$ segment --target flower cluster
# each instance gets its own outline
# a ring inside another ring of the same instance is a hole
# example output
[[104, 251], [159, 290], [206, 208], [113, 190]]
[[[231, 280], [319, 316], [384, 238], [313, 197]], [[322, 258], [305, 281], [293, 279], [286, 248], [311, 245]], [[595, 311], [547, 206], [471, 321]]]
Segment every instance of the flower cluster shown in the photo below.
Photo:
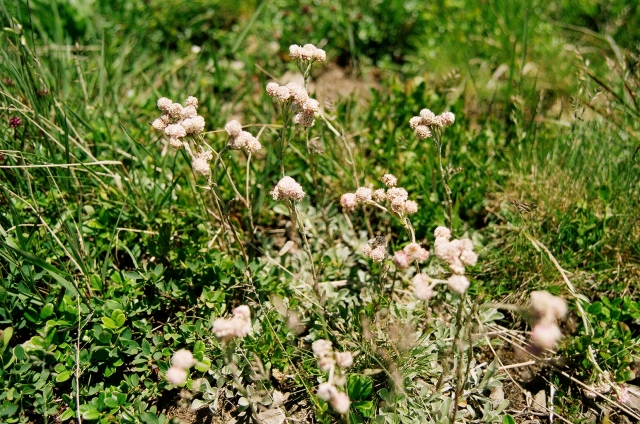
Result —
[[531, 339], [534, 344], [540, 348], [547, 349], [553, 349], [562, 335], [561, 331], [556, 322], [559, 319], [565, 316], [567, 312], [567, 306], [564, 300], [545, 291], [535, 291], [531, 293], [530, 304], [531, 319], [533, 327], [531, 335]]
[[186, 383], [187, 379], [187, 370], [196, 364], [196, 361], [190, 351], [185, 349], [181, 349], [174, 353], [172, 360], [172, 365], [167, 372], [166, 375], [167, 380], [172, 384], [179, 385]]
[[261, 149], [261, 144], [253, 135], [246, 131], [243, 131], [240, 123], [236, 120], [232, 120], [225, 125], [225, 129], [229, 136], [228, 147], [232, 150], [237, 150], [244, 149], [249, 153], [255, 153]]
[[450, 112], [444, 112], [440, 115], [436, 115], [428, 109], [424, 109], [420, 111], [419, 116], [415, 116], [409, 120], [410, 127], [415, 131], [415, 133], [419, 138], [424, 139], [428, 138], [432, 136], [432, 130], [435, 128], [440, 128], [452, 125], [455, 121], [455, 115]]
[[349, 352], [334, 352], [332, 348], [332, 343], [327, 340], [321, 339], [316, 341], [312, 345], [312, 350], [317, 358], [320, 369], [325, 372], [330, 372], [330, 377], [328, 382], [322, 383], [318, 386], [317, 395], [319, 398], [331, 403], [334, 410], [341, 414], [346, 414], [350, 406], [350, 400], [347, 394], [338, 390], [332, 382], [332, 379], [339, 380], [339, 384], [345, 384], [345, 377], [336, 377], [333, 371], [336, 364], [341, 368], [349, 368], [353, 363], [353, 355]]
[[382, 262], [386, 258], [387, 254], [387, 241], [382, 237], [378, 236], [370, 240], [362, 246], [362, 251], [364, 254], [375, 262]]
[[413, 214], [417, 212], [418, 206], [416, 202], [408, 199], [408, 193], [404, 188], [396, 187], [397, 182], [397, 178], [390, 174], [385, 174], [382, 178], [383, 183], [387, 186], [388, 190], [380, 189], [375, 190], [365, 187], [358, 188], [355, 193], [346, 193], [341, 196], [340, 202], [343, 208], [346, 212], [350, 212], [354, 211], [357, 205], [372, 202], [379, 204], [387, 200], [391, 210], [398, 215]]
[[233, 318], [229, 319], [217, 318], [213, 324], [213, 332], [216, 337], [226, 342], [236, 337], [243, 338], [251, 332], [251, 328], [250, 311], [249, 307], [245, 305], [241, 305], [233, 310]]
[[421, 273], [417, 273], [412, 280], [412, 289], [417, 298], [421, 300], [427, 301], [431, 299], [434, 295], [434, 288], [436, 283], [427, 274]]
[[203, 151], [196, 154], [192, 158], [192, 168], [195, 174], [204, 176], [209, 177], [211, 173], [210, 166], [209, 164], [212, 158], [212, 153], [208, 151]]
[[290, 46], [289, 50], [291, 58], [295, 60], [311, 61], [315, 61], [322, 62], [326, 60], [326, 52], [322, 49], [318, 48], [311, 44], [307, 44], [303, 46], [300, 46], [295, 44]]
[[306, 127], [310, 127], [314, 125], [315, 114], [319, 109], [319, 103], [317, 100], [310, 98], [305, 88], [295, 83], [290, 83], [285, 86], [281, 86], [275, 82], [267, 83], [266, 91], [269, 96], [274, 97], [279, 101], [283, 103], [290, 103], [295, 107], [296, 113], [293, 119], [294, 124]]
[[305, 194], [300, 184], [299, 184], [292, 178], [288, 176], [285, 176], [278, 182], [273, 191], [270, 192], [274, 200], [278, 201], [283, 200], [289, 199], [297, 201], [300, 201], [304, 198]]
[[447, 263], [453, 273], [461, 275], [465, 273], [465, 266], [473, 266], [477, 263], [478, 255], [473, 250], [473, 245], [470, 239], [459, 239], [451, 240], [451, 232], [447, 227], [438, 226], [434, 233], [436, 238], [434, 244], [436, 256]]
[[22, 124], [22, 120], [18, 117], [11, 117], [9, 120], [9, 124], [11, 128], [15, 129], [21, 125]]
[[152, 127], [159, 131], [163, 131], [170, 139], [170, 145], [177, 150], [184, 146], [182, 139], [188, 135], [194, 136], [200, 133], [204, 130], [205, 122], [203, 117], [197, 114], [198, 99], [190, 95], [186, 100], [184, 108], [180, 103], [175, 103], [171, 100], [165, 97], [160, 98], [157, 103], [158, 107], [163, 113], [161, 117], [153, 121]]
[[425, 248], [421, 247], [418, 243], [412, 242], [405, 246], [403, 250], [394, 253], [393, 261], [396, 266], [400, 269], [404, 269], [408, 268], [409, 264], [414, 261], [421, 262], [426, 261], [429, 257], [429, 252]]

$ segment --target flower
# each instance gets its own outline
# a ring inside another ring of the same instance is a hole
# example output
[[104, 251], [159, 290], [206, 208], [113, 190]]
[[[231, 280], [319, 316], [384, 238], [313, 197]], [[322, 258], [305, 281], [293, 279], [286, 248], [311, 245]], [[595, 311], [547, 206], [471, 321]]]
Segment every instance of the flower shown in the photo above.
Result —
[[381, 262], [385, 259], [387, 254], [386, 250], [387, 242], [381, 237], [377, 237], [370, 240], [362, 246], [362, 250], [365, 256], [369, 257], [375, 262]]
[[209, 164], [212, 158], [211, 152], [202, 152], [193, 157], [192, 163], [192, 169], [196, 175], [201, 175], [207, 177], [210, 175], [211, 171]]
[[391, 174], [384, 174], [382, 178], [382, 181], [388, 188], [395, 187], [397, 183], [397, 178]]
[[159, 131], [164, 131], [165, 127], [166, 129], [167, 123], [162, 119], [160, 118], [153, 120], [152, 127], [155, 129]]
[[334, 395], [338, 393], [337, 389], [331, 384], [326, 382], [320, 384], [317, 389], [317, 396], [325, 401], [329, 401]]
[[567, 311], [567, 307], [566, 302], [562, 298], [553, 295], [545, 291], [535, 291], [531, 293], [530, 308], [534, 316], [534, 318], [537, 322], [552, 323], [566, 315]]
[[305, 127], [311, 127], [314, 125], [315, 121], [315, 116], [313, 112], [302, 111], [295, 114], [293, 120], [294, 124], [299, 125]]
[[322, 62], [326, 59], [326, 52], [323, 50], [318, 48], [311, 44], [307, 44], [302, 47], [295, 44], [290, 46], [289, 50], [291, 59], [297, 60], [295, 59], [304, 60], [313, 60], [317, 61]]
[[554, 323], [549, 324], [547, 323], [541, 323], [534, 325], [531, 334], [531, 341], [538, 347], [544, 349], [551, 349], [555, 348], [557, 341], [561, 338], [562, 334], [560, 328]]
[[169, 368], [166, 374], [167, 381], [174, 385], [181, 385], [186, 383], [187, 379], [187, 372], [185, 369], [174, 366]]
[[427, 260], [429, 256], [429, 252], [417, 243], [410, 243], [404, 247], [403, 252], [408, 256], [409, 260], [422, 262]]
[[332, 354], [332, 342], [324, 339], [320, 339], [312, 342], [312, 349], [314, 353], [317, 357], [323, 357]]
[[393, 261], [397, 268], [403, 270], [409, 267], [410, 261], [410, 259], [408, 255], [403, 251], [398, 251], [396, 252], [395, 252], [393, 257]]
[[286, 176], [279, 181], [273, 191], [269, 192], [273, 197], [273, 199], [277, 201], [281, 200], [288, 199], [299, 201], [304, 198], [305, 194], [301, 186], [293, 178]]
[[407, 214], [412, 214], [417, 213], [418, 210], [418, 206], [416, 202], [411, 200], [407, 200], [404, 205], [404, 212]]
[[226, 342], [235, 337], [243, 338], [251, 332], [250, 310], [245, 304], [234, 309], [233, 314], [235, 315], [230, 319], [217, 318], [213, 324], [213, 332], [216, 337]]
[[408, 198], [408, 192], [403, 188], [395, 187], [391, 187], [387, 192], [387, 200], [391, 202], [392, 202], [397, 199], [401, 200], [403, 202], [407, 200]]
[[447, 283], [449, 287], [452, 291], [461, 295], [466, 292], [470, 284], [467, 278], [463, 275], [453, 275], [448, 279]]
[[336, 360], [337, 363], [339, 367], [344, 368], [350, 367], [353, 363], [353, 357], [351, 353], [352, 352], [340, 352], [335, 354]]
[[420, 273], [421, 274], [416, 274], [412, 280], [412, 288], [414, 293], [418, 299], [426, 301], [430, 300], [434, 296], [433, 285], [431, 282], [431, 279], [428, 275]]
[[185, 104], [194, 108], [197, 108], [198, 104], [198, 100], [197, 98], [193, 96], [189, 96], [186, 100]]
[[331, 399], [331, 405], [335, 411], [341, 414], [345, 414], [348, 412], [350, 405], [350, 400], [347, 394], [343, 392], [337, 392]]
[[436, 239], [441, 238], [446, 239], [446, 241], [449, 241], [451, 237], [451, 232], [448, 228], [441, 226], [439, 226], [435, 229], [434, 234], [436, 238]]
[[199, 134], [204, 130], [205, 124], [204, 117], [196, 115], [192, 117], [184, 119], [181, 123], [185, 130], [186, 134]]
[[238, 136], [242, 131], [242, 125], [236, 120], [232, 120], [225, 125], [225, 129], [228, 134], [231, 138], [234, 138]]
[[372, 197], [374, 201], [379, 202], [386, 200], [386, 194], [384, 189], [378, 189], [373, 192]]
[[455, 121], [455, 115], [451, 112], [443, 112], [439, 117], [439, 119], [443, 126], [451, 126]]
[[188, 350], [184, 349], [180, 349], [173, 354], [172, 361], [172, 365], [175, 367], [181, 368], [186, 370], [193, 366], [196, 362], [194, 358], [192, 353]]
[[357, 204], [357, 201], [356, 194], [352, 193], [346, 193], [341, 196], [340, 202], [343, 208], [346, 212], [350, 212], [354, 211]]
[[170, 124], [172, 125], [167, 125], [164, 130], [165, 134], [172, 138], [181, 138], [185, 136], [186, 136], [186, 131], [184, 127], [182, 125], [178, 124]]
[[163, 111], [167, 112], [173, 103], [171, 100], [165, 97], [160, 97], [162, 98], [158, 99], [157, 104], [158, 108]]
[[361, 187], [357, 189], [355, 194], [357, 202], [361, 203], [372, 200], [372, 190], [369, 188], [365, 187]]

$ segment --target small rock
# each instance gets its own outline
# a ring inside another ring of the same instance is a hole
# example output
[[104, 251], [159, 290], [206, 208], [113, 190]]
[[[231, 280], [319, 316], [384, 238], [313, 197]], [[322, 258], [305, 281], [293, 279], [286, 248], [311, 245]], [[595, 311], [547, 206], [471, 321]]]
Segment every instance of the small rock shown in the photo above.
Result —
[[498, 408], [496, 407], [505, 400], [505, 394], [503, 389], [501, 386], [493, 389], [490, 393], [490, 399], [492, 400], [494, 408]]
[[537, 393], [536, 394], [533, 399], [534, 401], [532, 407], [536, 410], [542, 412], [547, 412], [547, 408], [546, 410], [547, 405], [546, 394], [545, 389], [541, 390]]
[[286, 418], [285, 414], [280, 408], [276, 408], [259, 413], [258, 417], [261, 422], [265, 424], [282, 424], [285, 422]]

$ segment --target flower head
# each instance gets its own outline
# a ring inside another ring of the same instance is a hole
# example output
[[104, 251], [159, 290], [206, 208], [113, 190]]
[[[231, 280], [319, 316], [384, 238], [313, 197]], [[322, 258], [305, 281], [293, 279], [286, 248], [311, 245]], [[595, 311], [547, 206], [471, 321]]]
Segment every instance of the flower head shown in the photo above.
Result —
[[538, 347], [544, 349], [554, 349], [558, 341], [562, 335], [560, 328], [554, 323], [549, 324], [547, 323], [539, 323], [534, 326], [532, 330], [531, 337], [531, 341]]
[[447, 283], [449, 287], [452, 291], [461, 295], [466, 292], [470, 284], [467, 278], [463, 275], [453, 275], [448, 279]]
[[381, 237], [375, 237], [362, 246], [362, 250], [364, 254], [375, 262], [382, 262], [386, 258], [387, 254], [386, 247], [388, 242]]
[[386, 194], [384, 189], [378, 189], [374, 191], [372, 195], [373, 200], [377, 202], [384, 202], [382, 201], [386, 200]]
[[300, 184], [298, 184], [292, 177], [286, 176], [279, 181], [273, 191], [270, 192], [270, 193], [276, 201], [288, 199], [299, 201], [304, 198], [305, 194]]
[[408, 255], [403, 251], [402, 250], [394, 253], [393, 259], [393, 263], [395, 264], [397, 268], [403, 270], [408, 268], [410, 263], [410, 259]]
[[397, 178], [391, 174], [384, 174], [382, 178], [382, 182], [389, 188], [394, 187], [397, 185]]
[[225, 125], [225, 129], [229, 136], [229, 137], [234, 138], [238, 136], [242, 131], [242, 125], [236, 120], [232, 120]]
[[209, 164], [212, 158], [211, 152], [202, 152], [193, 157], [192, 164], [192, 169], [196, 175], [201, 175], [207, 177], [210, 175], [211, 171]]
[[357, 202], [362, 203], [369, 201], [372, 199], [372, 190], [369, 188], [365, 187], [361, 187], [357, 189], [355, 194]]
[[334, 410], [340, 414], [345, 414], [348, 412], [350, 405], [350, 400], [347, 394], [343, 392], [339, 392], [333, 396], [331, 400], [331, 404]]
[[169, 368], [166, 374], [167, 381], [174, 385], [181, 385], [186, 383], [187, 379], [187, 372], [185, 369], [174, 366]]
[[331, 384], [326, 382], [320, 384], [317, 389], [317, 396], [321, 399], [325, 401], [329, 401], [334, 395], [338, 393], [337, 389]]
[[412, 288], [414, 293], [418, 299], [426, 301], [430, 300], [434, 295], [433, 286], [431, 279], [428, 275], [420, 273], [421, 274], [416, 274], [412, 280]]
[[341, 196], [340, 202], [343, 208], [346, 212], [350, 212], [354, 211], [356, 206], [357, 206], [357, 199], [356, 194], [352, 193], [346, 193]]
[[346, 368], [350, 367], [353, 363], [353, 355], [349, 352], [339, 352], [335, 354], [337, 365], [342, 368]]
[[403, 252], [408, 256], [409, 260], [422, 262], [427, 260], [429, 256], [429, 252], [417, 243], [410, 243], [404, 247]]
[[249, 334], [251, 331], [250, 310], [245, 304], [234, 309], [233, 314], [235, 315], [230, 319], [217, 318], [213, 324], [213, 332], [216, 337], [224, 341], [228, 341], [236, 337], [242, 338]]
[[188, 350], [184, 349], [180, 349], [173, 354], [172, 361], [172, 365], [175, 367], [181, 368], [186, 370], [196, 364], [195, 360], [192, 353]]

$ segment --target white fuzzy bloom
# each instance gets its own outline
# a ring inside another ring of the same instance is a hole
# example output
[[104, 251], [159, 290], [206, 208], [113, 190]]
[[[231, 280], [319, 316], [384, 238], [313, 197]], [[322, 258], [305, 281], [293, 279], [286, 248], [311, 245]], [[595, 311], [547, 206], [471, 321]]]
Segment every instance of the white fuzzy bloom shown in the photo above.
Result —
[[451, 112], [444, 112], [439, 116], [439, 120], [443, 126], [451, 126], [455, 121], [455, 115]]
[[435, 238], [442, 238], [446, 240], [447, 241], [449, 241], [451, 237], [451, 229], [450, 231], [447, 227], [439, 226], [435, 229], [434, 234]]
[[186, 383], [187, 379], [187, 372], [185, 369], [174, 366], [169, 368], [166, 374], [167, 381], [174, 385], [181, 385]]
[[268, 95], [272, 97], [276, 96], [276, 92], [279, 87], [280, 87], [279, 84], [278, 84], [274, 82], [271, 82], [266, 85], [266, 91]]
[[387, 200], [391, 202], [392, 202], [397, 199], [402, 201], [403, 202], [407, 200], [408, 198], [408, 192], [403, 188], [395, 187], [391, 187], [387, 192]]
[[304, 102], [300, 103], [300, 105], [305, 112], [310, 113], [314, 113], [318, 111], [319, 109], [319, 102], [315, 99], [309, 98], [304, 101]]
[[463, 275], [452, 275], [447, 282], [449, 287], [452, 291], [461, 295], [466, 292], [470, 284], [467, 278]]
[[242, 126], [239, 121], [235, 120], [232, 120], [225, 125], [225, 129], [229, 136], [233, 138], [237, 137], [242, 131]]
[[419, 117], [421, 120], [421, 124], [424, 125], [429, 126], [434, 124], [436, 116], [433, 112], [428, 109], [423, 109], [420, 111], [420, 115]]
[[545, 349], [555, 349], [557, 342], [562, 336], [560, 328], [554, 323], [549, 324], [543, 323], [539, 323], [533, 327], [531, 335], [531, 340], [534, 344], [540, 348]]
[[387, 254], [386, 248], [387, 246], [387, 241], [381, 237], [377, 237], [370, 240], [362, 246], [362, 251], [364, 255], [370, 258], [375, 262], [382, 262], [386, 258]]
[[162, 98], [158, 99], [157, 104], [158, 108], [163, 111], [167, 112], [173, 103], [171, 100], [165, 97], [160, 97]]
[[192, 163], [192, 169], [196, 175], [201, 175], [207, 177], [209, 176], [211, 172], [209, 164], [212, 158], [211, 152], [203, 152], [198, 154], [193, 158]]
[[332, 354], [332, 343], [328, 340], [323, 339], [319, 339], [312, 343], [312, 350], [317, 357], [323, 357]]
[[382, 178], [382, 182], [389, 188], [395, 187], [397, 184], [397, 178], [391, 174], [384, 174]]
[[404, 212], [407, 214], [412, 214], [417, 213], [418, 209], [418, 206], [416, 202], [411, 200], [407, 200], [404, 204]]
[[194, 117], [185, 119], [180, 123], [184, 127], [187, 134], [199, 134], [204, 130], [205, 124], [204, 117], [196, 115]]
[[349, 411], [350, 405], [350, 400], [347, 394], [343, 392], [337, 392], [331, 399], [331, 404], [334, 410], [340, 414], [345, 414]]
[[199, 107], [198, 106], [198, 100], [197, 98], [193, 96], [189, 96], [186, 100], [185, 104], [188, 106], [195, 108]]
[[167, 114], [176, 119], [179, 119], [183, 108], [181, 104], [179, 103], [173, 103], [168, 107], [167, 111], [166, 109]]
[[412, 261], [418, 261], [422, 262], [427, 260], [429, 256], [429, 252], [417, 243], [411, 243], [404, 247], [403, 251], [408, 257]]
[[406, 201], [401, 198], [396, 198], [391, 201], [391, 209], [396, 213], [400, 215], [404, 214], [405, 210], [405, 202]]
[[165, 121], [159, 118], [153, 121], [152, 126], [155, 130], [162, 131], [166, 128], [167, 124]]
[[426, 139], [432, 136], [431, 131], [428, 126], [422, 125], [418, 125], [415, 130], [415, 134], [421, 139]]
[[380, 246], [377, 247], [372, 249], [372, 250], [368, 256], [375, 262], [382, 262], [386, 257], [387, 256], [386, 247]]
[[279, 86], [275, 91], [275, 96], [279, 101], [283, 102], [287, 101], [290, 97], [290, 90], [285, 86]]
[[197, 111], [195, 107], [193, 106], [188, 106], [181, 109], [180, 114], [180, 118], [183, 119], [192, 118], [196, 116], [197, 116]]
[[357, 205], [357, 199], [356, 194], [352, 193], [346, 193], [341, 196], [340, 202], [343, 208], [346, 212], [350, 212], [354, 211]]
[[326, 382], [320, 384], [317, 389], [317, 396], [321, 399], [325, 401], [328, 401], [338, 393], [337, 389], [331, 384]]
[[250, 310], [245, 304], [234, 309], [234, 317], [230, 319], [219, 318], [214, 321], [213, 328], [214, 335], [219, 339], [224, 341], [228, 341], [235, 337], [243, 338], [251, 332]]
[[412, 280], [412, 288], [414, 293], [418, 299], [426, 301], [430, 300], [434, 295], [433, 285], [429, 276], [425, 274], [420, 273], [415, 275]]
[[262, 146], [260, 142], [255, 137], [251, 137], [248, 141], [247, 144], [246, 149], [249, 153], [253, 154], [260, 150]]
[[335, 364], [335, 360], [333, 356], [325, 356], [318, 358], [318, 366], [322, 372], [328, 372], [333, 368]]
[[410, 263], [410, 259], [408, 255], [403, 251], [396, 251], [394, 254], [393, 259], [392, 259], [397, 268], [403, 270], [409, 267]]
[[172, 148], [176, 150], [178, 150], [184, 147], [184, 145], [182, 141], [178, 138], [171, 137], [169, 143]]
[[335, 354], [336, 360], [337, 365], [342, 368], [346, 368], [350, 367], [353, 363], [353, 355], [349, 352], [339, 352]]
[[164, 130], [165, 134], [172, 138], [180, 138], [185, 137], [187, 133], [184, 127], [180, 124], [171, 124], [166, 126]]
[[535, 291], [531, 293], [530, 308], [534, 315], [534, 319], [538, 322], [548, 324], [553, 324], [556, 320], [565, 316], [567, 312], [567, 307], [566, 302], [562, 298], [553, 295], [545, 291]]
[[245, 131], [241, 131], [236, 137], [231, 137], [228, 141], [228, 147], [233, 150], [239, 150], [248, 146], [250, 140], [253, 136], [249, 132]]
[[295, 44], [293, 46], [292, 44], [289, 48], [290, 57], [295, 60], [295, 59], [299, 59], [301, 54], [301, 49], [302, 49], [299, 45]]
[[365, 187], [361, 187], [357, 189], [355, 194], [357, 202], [361, 203], [372, 200], [372, 189]]
[[326, 52], [322, 49], [316, 48], [316, 50], [312, 58], [320, 62], [324, 62], [326, 59]]
[[384, 201], [385, 199], [386, 201], [386, 194], [384, 189], [378, 189], [374, 191], [372, 195], [373, 200], [379, 203]]
[[305, 44], [300, 50], [300, 58], [306, 60], [310, 60], [314, 57], [315, 51], [316, 49], [314, 45], [310, 44]]
[[245, 321], [249, 322], [251, 317], [250, 308], [246, 305], [240, 305], [233, 310], [234, 317], [236, 317], [245, 320]]
[[294, 101], [300, 105], [306, 102], [309, 98], [308, 94], [305, 88], [295, 83], [290, 83], [286, 86], [289, 91], [290, 97], [294, 99]]
[[192, 353], [188, 350], [184, 349], [180, 349], [173, 354], [172, 361], [172, 366], [184, 369], [188, 369], [197, 363], [195, 360]]
[[277, 201], [287, 199], [295, 200], [300, 201], [304, 198], [305, 194], [300, 184], [298, 184], [292, 177], [286, 176], [279, 181], [273, 191], [269, 192], [273, 197], [273, 199]]

